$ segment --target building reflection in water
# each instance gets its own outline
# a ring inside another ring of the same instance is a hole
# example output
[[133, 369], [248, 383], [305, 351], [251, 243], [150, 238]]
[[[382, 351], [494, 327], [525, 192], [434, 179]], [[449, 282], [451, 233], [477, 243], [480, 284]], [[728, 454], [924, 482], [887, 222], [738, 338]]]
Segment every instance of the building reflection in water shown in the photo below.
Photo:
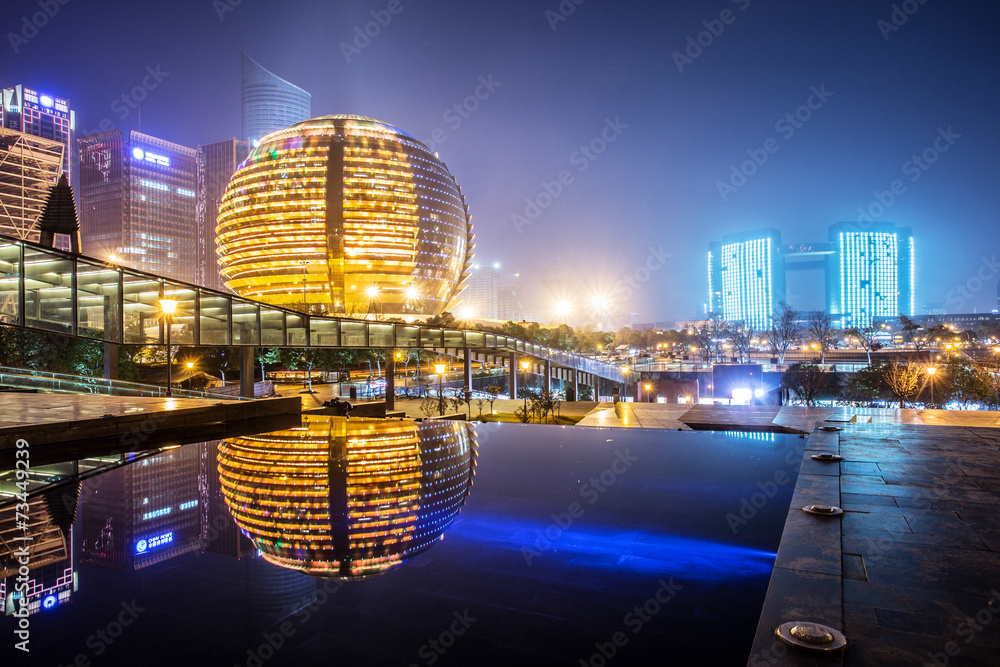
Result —
[[[0, 509], [0, 612], [10, 616], [20, 609], [22, 593], [27, 600], [28, 615], [66, 603], [77, 589], [77, 581], [73, 550], [73, 525], [77, 509], [80, 484], [77, 479], [48, 488], [32, 496], [27, 514], [27, 531], [22, 530], [20, 519], [25, 521], [24, 516], [17, 513], [17, 503], [11, 503]], [[19, 587], [17, 579], [22, 562], [27, 562], [29, 570], [27, 581]], [[23, 554], [22, 549], [27, 550], [27, 558]]]
[[471, 488], [475, 461], [475, 431], [467, 423], [446, 421], [361, 420], [327, 416], [304, 416], [302, 428], [226, 440], [219, 446], [218, 465], [223, 494], [237, 525], [270, 563], [316, 576], [355, 579], [381, 574], [416, 556], [440, 538], [457, 516]]

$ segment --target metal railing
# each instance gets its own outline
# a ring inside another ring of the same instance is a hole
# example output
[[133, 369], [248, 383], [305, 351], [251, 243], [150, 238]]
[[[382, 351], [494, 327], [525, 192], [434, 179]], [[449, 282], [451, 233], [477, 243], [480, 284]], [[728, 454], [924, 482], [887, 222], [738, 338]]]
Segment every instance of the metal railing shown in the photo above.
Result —
[[[5, 367], [0, 367], [0, 386], [23, 389], [31, 389], [61, 393], [138, 397], [167, 397], [167, 390], [166, 386], [152, 385], [100, 378]], [[192, 398], [222, 400], [254, 400], [227, 394], [178, 389], [172, 391], [173, 398]]]

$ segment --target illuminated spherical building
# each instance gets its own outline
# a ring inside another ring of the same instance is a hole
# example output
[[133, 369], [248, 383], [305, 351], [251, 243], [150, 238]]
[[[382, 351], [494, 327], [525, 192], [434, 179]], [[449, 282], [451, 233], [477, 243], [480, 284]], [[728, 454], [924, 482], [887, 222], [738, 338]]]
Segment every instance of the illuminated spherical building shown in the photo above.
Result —
[[472, 226], [464, 196], [446, 166], [425, 145], [395, 127], [371, 118], [349, 115], [317, 117], [265, 136], [233, 176], [219, 206], [217, 248], [221, 273], [226, 286], [243, 297], [315, 313], [435, 315], [454, 306], [468, 277], [474, 247]]
[[471, 488], [474, 462], [474, 431], [464, 422], [435, 421], [349, 420], [340, 417], [305, 416], [302, 428], [226, 440], [219, 448], [219, 473], [224, 498], [239, 528], [271, 563], [317, 576], [354, 579], [382, 574], [425, 550], [438, 540], [457, 516]]

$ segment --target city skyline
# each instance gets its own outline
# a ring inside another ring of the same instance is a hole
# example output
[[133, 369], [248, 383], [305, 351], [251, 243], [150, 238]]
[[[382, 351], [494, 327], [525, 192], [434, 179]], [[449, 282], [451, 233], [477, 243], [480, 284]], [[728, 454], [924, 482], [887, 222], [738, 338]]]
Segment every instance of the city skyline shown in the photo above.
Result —
[[[998, 95], [990, 80], [997, 47], [987, 37], [999, 14], [984, 1], [957, 7], [929, 4], [894, 18], [892, 5], [797, 7], [742, 0], [710, 8], [691, 2], [676, 7], [579, 5], [570, 13], [523, 3], [495, 7], [448, 2], [425, 7], [410, 4], [364, 33], [385, 8], [356, 2], [309, 11], [291, 6], [280, 15], [244, 4], [226, 9], [195, 3], [142, 10], [142, 20], [164, 28], [133, 44], [95, 45], [84, 37], [90, 27], [113, 31], [137, 24], [139, 8], [107, 6], [83, 16], [69, 4], [35, 32], [20, 29], [33, 4], [6, 6], [1, 17], [13, 35], [2, 58], [11, 80], [72, 100], [78, 137], [106, 120], [116, 128], [141, 130], [188, 147], [219, 142], [240, 133], [240, 54], [243, 50], [313, 95], [312, 113], [364, 113], [405, 128], [438, 152], [462, 183], [475, 218], [480, 251], [499, 259], [528, 286], [542, 286], [546, 264], [572, 259], [589, 268], [581, 291], [613, 294], [642, 268], [655, 250], [671, 256], [630, 294], [623, 312], [639, 312], [643, 321], [692, 318], [704, 300], [704, 246], [715, 237], [766, 226], [782, 228], [787, 244], [814, 239], [813, 230], [840, 220], [888, 220], [913, 229], [919, 247], [935, 248], [934, 258], [918, 276], [916, 304], [952, 301], [951, 311], [988, 310], [995, 306], [994, 216], [1000, 202], [989, 181], [998, 141], [988, 113]], [[792, 305], [804, 310], [816, 305], [818, 295], [792, 291]], [[45, 57], [56, 46], [76, 54], [70, 61]], [[171, 47], [179, 42], [207, 45], [182, 51]], [[529, 288], [532, 303], [549, 297]]]

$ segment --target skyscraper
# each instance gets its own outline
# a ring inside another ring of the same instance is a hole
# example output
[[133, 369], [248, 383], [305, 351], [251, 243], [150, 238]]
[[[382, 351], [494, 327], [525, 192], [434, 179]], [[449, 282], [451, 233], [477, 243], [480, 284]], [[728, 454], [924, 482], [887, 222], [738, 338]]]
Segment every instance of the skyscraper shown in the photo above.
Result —
[[478, 266], [474, 267], [466, 288], [462, 294], [463, 308], [468, 310], [471, 317], [490, 319], [499, 319], [499, 290], [498, 286], [499, 274], [499, 265], [492, 266]]
[[196, 283], [210, 289], [223, 290], [218, 267], [216, 249], [216, 228], [219, 205], [231, 177], [238, 167], [250, 154], [250, 142], [234, 139], [197, 147], [197, 192], [196, 213], [197, 235], [197, 254]]
[[79, 139], [80, 161], [79, 215], [84, 254], [105, 259], [115, 253], [123, 265], [185, 282], [195, 282], [197, 261], [196, 193], [197, 187], [196, 150], [134, 131], [130, 131], [127, 143], [119, 129]]
[[785, 286], [783, 263], [778, 251], [781, 242], [779, 230], [768, 228], [727, 236], [720, 242], [711, 244], [709, 253], [710, 313], [721, 315], [726, 321], [743, 321], [754, 326], [759, 331], [769, 328], [778, 302], [784, 300]]
[[249, 139], [254, 146], [265, 135], [311, 118], [311, 95], [304, 90], [270, 72], [257, 63], [245, 53], [242, 53], [242, 139]]
[[915, 248], [911, 228], [896, 228], [893, 223], [883, 222], [869, 223], [862, 228], [858, 223], [844, 222], [829, 227], [829, 238], [836, 252], [828, 257], [827, 281], [828, 312], [845, 328], [869, 326], [875, 317], [895, 317], [901, 314], [913, 316], [915, 312]]
[[72, 183], [72, 147], [75, 130], [75, 114], [71, 108], [69, 100], [31, 89], [21, 85], [2, 89], [2, 107], [0, 107], [0, 126], [58, 142], [63, 145], [62, 170], [67, 173], [70, 183]]
[[23, 132], [0, 127], [0, 234], [35, 242], [39, 240], [38, 222], [51, 188], [58, 182], [63, 163], [65, 146], [58, 141], [40, 138]]

